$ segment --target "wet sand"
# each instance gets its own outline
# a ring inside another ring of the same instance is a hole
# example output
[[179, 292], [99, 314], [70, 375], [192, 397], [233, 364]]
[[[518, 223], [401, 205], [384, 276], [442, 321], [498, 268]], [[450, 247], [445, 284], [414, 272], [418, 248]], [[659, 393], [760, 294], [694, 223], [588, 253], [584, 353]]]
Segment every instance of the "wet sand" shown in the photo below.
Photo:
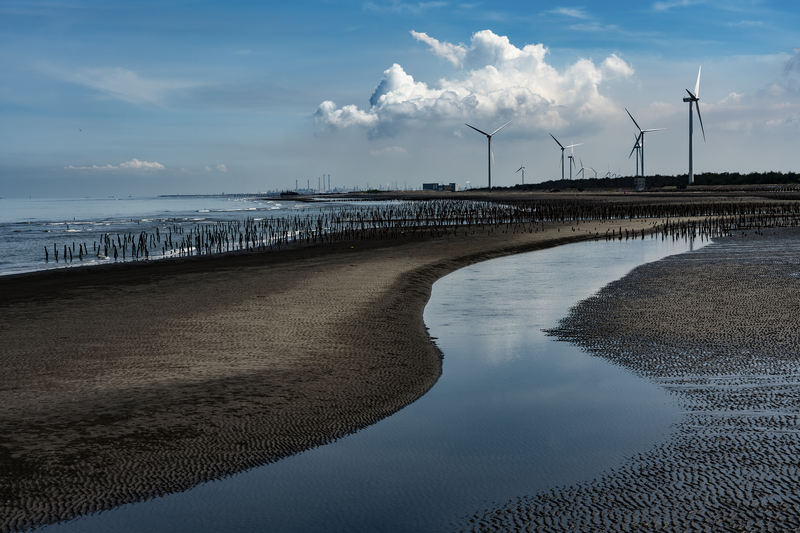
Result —
[[[425, 393], [441, 374], [440, 354], [426, 332], [421, 316], [433, 281], [457, 268], [486, 259], [588, 238], [601, 223], [548, 224], [533, 233], [508, 227], [460, 230], [455, 235], [332, 243], [281, 251], [55, 271], [0, 278], [0, 384], [0, 531], [24, 529], [176, 491], [275, 460], [349, 434], [399, 410]], [[613, 227], [640, 231], [651, 227], [652, 221], [615, 222]]]
[[494, 508], [485, 509], [463, 519], [459, 531], [615, 531], [800, 531], [800, 419], [800, 315], [800, 233], [797, 229], [769, 230], [759, 234], [749, 231], [721, 239], [700, 250], [641, 266], [575, 307], [551, 334], [656, 382], [669, 390], [684, 414], [665, 443], [585, 483], [525, 496]]

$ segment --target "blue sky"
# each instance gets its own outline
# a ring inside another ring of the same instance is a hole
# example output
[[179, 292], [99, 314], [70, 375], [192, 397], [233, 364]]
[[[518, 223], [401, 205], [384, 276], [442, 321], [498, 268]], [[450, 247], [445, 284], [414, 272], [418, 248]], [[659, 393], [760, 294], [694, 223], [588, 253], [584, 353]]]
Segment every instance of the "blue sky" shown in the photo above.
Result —
[[633, 175], [634, 160], [628, 158], [637, 130], [624, 111], [627, 107], [643, 128], [669, 128], [647, 136], [646, 173], [685, 174], [688, 166], [688, 108], [682, 100], [702, 65], [700, 100], [707, 141], [695, 134], [695, 171], [800, 171], [796, 150], [800, 128], [800, 8], [796, 2], [767, 0], [548, 3], [540, 2], [313, 2], [291, 3], [186, 1], [133, 2], [0, 1], [0, 196], [90, 196], [263, 191], [317, 185], [319, 176], [330, 173], [333, 186], [418, 186], [430, 181], [486, 184], [486, 139], [463, 125], [467, 122], [487, 131], [512, 121], [494, 140], [494, 184], [511, 186], [521, 178], [515, 171], [524, 163], [528, 182], [558, 178], [561, 153], [549, 134], [564, 142], [585, 143], [575, 149], [576, 160], [604, 175], [608, 170]]

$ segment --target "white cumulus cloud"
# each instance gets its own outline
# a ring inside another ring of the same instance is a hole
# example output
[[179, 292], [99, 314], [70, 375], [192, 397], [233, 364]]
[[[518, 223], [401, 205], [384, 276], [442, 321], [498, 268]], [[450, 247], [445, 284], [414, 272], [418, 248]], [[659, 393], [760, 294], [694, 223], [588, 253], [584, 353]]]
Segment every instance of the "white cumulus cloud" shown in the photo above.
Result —
[[165, 170], [165, 166], [157, 162], [153, 162], [141, 161], [135, 158], [131, 159], [133, 160], [121, 163], [116, 166], [109, 164], [102, 166], [93, 165], [80, 167], [70, 166], [65, 167], [65, 169], [76, 170], [107, 171], [133, 170], [136, 171], [156, 171]]
[[634, 74], [634, 70], [622, 59], [615, 54], [612, 54], [601, 63], [601, 67], [604, 77], [609, 79], [616, 78], [626, 78], [631, 76]]
[[206, 166], [204, 167], [205, 171], [210, 172], [212, 172], [212, 168], [208, 166]]
[[464, 44], [455, 45], [448, 43], [443, 43], [429, 36], [425, 33], [420, 33], [412, 30], [411, 33], [414, 38], [426, 44], [430, 47], [434, 54], [447, 60], [457, 67], [461, 65], [466, 55], [467, 48]]
[[227, 172], [227, 169], [225, 165], [223, 164], [218, 164], [216, 167], [217, 170], [221, 172]]
[[397, 63], [387, 69], [369, 100], [370, 108], [360, 109], [354, 105], [337, 106], [332, 100], [321, 103], [315, 114], [316, 122], [335, 129], [358, 126], [368, 129], [372, 136], [392, 135], [402, 127], [423, 126], [433, 122], [470, 120], [502, 123], [509, 119], [535, 126], [557, 128], [578, 121], [600, 120], [619, 112], [618, 107], [599, 93], [598, 86], [603, 80], [631, 77], [635, 70], [614, 53], [597, 66], [590, 59], [581, 59], [561, 71], [546, 63], [547, 48], [541, 44], [529, 45], [519, 48], [510, 43], [509, 38], [484, 30], [472, 35], [471, 45], [443, 43], [423, 33], [411, 32], [414, 38], [430, 47], [431, 52], [463, 70], [461, 75], [452, 79], [442, 78], [433, 86], [417, 81]]

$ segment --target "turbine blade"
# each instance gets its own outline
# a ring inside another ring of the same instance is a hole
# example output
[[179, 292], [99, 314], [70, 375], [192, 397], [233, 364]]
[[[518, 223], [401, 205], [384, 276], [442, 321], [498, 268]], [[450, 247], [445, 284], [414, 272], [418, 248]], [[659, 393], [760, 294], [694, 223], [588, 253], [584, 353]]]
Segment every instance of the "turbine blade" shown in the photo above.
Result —
[[692, 100], [697, 101], [699, 98], [697, 96], [687, 89], [686, 90], [686, 91], [690, 96]]
[[561, 148], [563, 151], [564, 147], [552, 134], [550, 134], [551, 136], [555, 141]]
[[642, 129], [639, 126], [638, 124], [627, 109], [626, 107], [625, 109], [629, 116], [632, 120], [636, 126], [639, 130], [641, 133]]
[[491, 135], [493, 136], [495, 134], [510, 123], [510, 121], [508, 121], [500, 127], [490, 134]]
[[524, 167], [520, 167], [515, 173], [517, 173], [521, 171], [521, 169], [522, 171]]
[[699, 98], [699, 87], [700, 81], [701, 69], [702, 67], [700, 66], [698, 71], [698, 75], [694, 94], [696, 98]]
[[657, 129], [652, 129], [642, 130], [642, 133], [657, 131], [663, 131], [669, 129], [667, 128], [655, 128]]
[[476, 128], [475, 127], [465, 123], [465, 125], [466, 125], [471, 128], [478, 132], [483, 134], [487, 136], [487, 137], [490, 136], [490, 135]]
[[701, 127], [701, 130], [703, 134], [704, 142], [706, 142], [706, 141], [703, 124], [702, 119], [699, 108], [699, 100], [698, 102], [697, 100], [696, 105], [697, 112]]
[[629, 159], [638, 148], [640, 148], [640, 144], [639, 144], [642, 133], [640, 133], [640, 135], [636, 137], [636, 139], [633, 147], [629, 156]]
[[565, 148], [572, 148], [583, 145], [585, 143], [576, 143], [578, 144], [574, 144], [564, 147]]

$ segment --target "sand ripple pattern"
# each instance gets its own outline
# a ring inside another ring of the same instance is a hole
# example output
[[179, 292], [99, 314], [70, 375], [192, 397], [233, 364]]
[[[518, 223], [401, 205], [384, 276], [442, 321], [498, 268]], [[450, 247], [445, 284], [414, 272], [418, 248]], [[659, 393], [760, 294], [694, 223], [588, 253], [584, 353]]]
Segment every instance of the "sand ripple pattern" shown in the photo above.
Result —
[[[560, 222], [525, 226], [494, 226], [397, 238], [327, 243], [275, 252], [116, 265], [103, 269], [70, 269], [0, 279], [0, 532], [18, 531], [186, 489], [341, 438], [396, 412], [428, 391], [441, 374], [441, 354], [428, 335], [421, 316], [435, 279], [477, 261], [595, 237], [593, 233]], [[649, 226], [646, 221], [625, 221], [631, 234]]]
[[702, 249], [642, 266], [576, 306], [552, 333], [561, 340], [576, 343], [592, 355], [606, 358], [667, 388], [685, 413], [666, 442], [591, 481], [524, 497], [475, 514], [453, 525], [459, 531], [800, 531], [800, 421], [800, 318], [796, 310], [800, 297], [800, 233], [795, 228], [722, 238]]

